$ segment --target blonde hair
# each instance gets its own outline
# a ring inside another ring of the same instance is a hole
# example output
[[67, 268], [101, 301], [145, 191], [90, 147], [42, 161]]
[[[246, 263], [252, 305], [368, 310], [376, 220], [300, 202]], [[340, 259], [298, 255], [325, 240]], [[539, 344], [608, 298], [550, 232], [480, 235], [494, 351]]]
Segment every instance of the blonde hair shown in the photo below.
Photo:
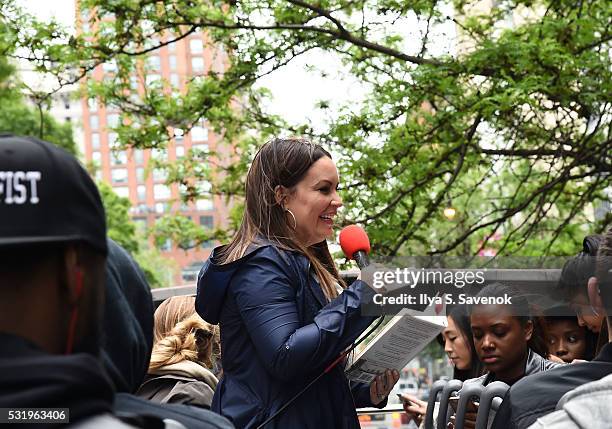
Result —
[[187, 360], [202, 364], [209, 368], [213, 368], [213, 360], [220, 356], [219, 343], [219, 332], [217, 327], [206, 322], [195, 312], [195, 298], [188, 296], [175, 296], [164, 301], [155, 312], [155, 342], [149, 366], [149, 371], [165, 366], [181, 362]]
[[263, 145], [255, 157], [247, 175], [245, 193], [245, 208], [240, 228], [230, 243], [220, 252], [219, 263], [230, 263], [244, 256], [249, 245], [257, 242], [260, 236], [272, 242], [281, 249], [297, 251], [308, 258], [319, 280], [326, 298], [330, 300], [338, 296], [337, 283], [342, 287], [346, 286], [339, 274], [325, 240], [309, 247], [305, 246], [296, 239], [292, 226], [288, 223], [284, 207], [277, 201], [275, 193], [276, 187], [280, 185], [292, 191], [313, 164], [322, 157], [332, 157], [329, 153], [320, 146], [302, 138], [277, 139]]
[[154, 342], [158, 342], [170, 332], [175, 326], [179, 322], [189, 317], [195, 313], [195, 297], [193, 296], [183, 295], [185, 296], [173, 296], [163, 301], [156, 310], [154, 314]]

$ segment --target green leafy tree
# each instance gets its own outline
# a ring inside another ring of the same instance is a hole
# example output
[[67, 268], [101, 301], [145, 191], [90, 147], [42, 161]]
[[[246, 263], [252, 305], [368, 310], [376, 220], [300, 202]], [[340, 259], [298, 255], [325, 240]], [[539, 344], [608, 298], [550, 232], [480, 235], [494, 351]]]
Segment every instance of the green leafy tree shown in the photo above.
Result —
[[133, 256], [143, 271], [151, 288], [167, 287], [174, 284], [175, 275], [178, 271], [178, 267], [175, 261], [167, 258], [153, 246], [149, 245], [147, 238], [143, 236], [139, 238], [141, 244], [138, 252]]
[[129, 199], [118, 196], [110, 185], [104, 182], [97, 183], [105, 209], [108, 232], [108, 236], [130, 252], [143, 271], [151, 288], [171, 286], [173, 282], [177, 267], [175, 263], [166, 258], [153, 246], [149, 242], [148, 238], [142, 231], [138, 231], [134, 223], [129, 216], [130, 203]]
[[[193, 154], [166, 168], [174, 169], [173, 180], [193, 190], [193, 181], [216, 179], [211, 193], [240, 195], [245, 170], [257, 146], [270, 135], [287, 132], [308, 135], [329, 145], [339, 157], [347, 221], [365, 224], [378, 251], [391, 255], [414, 253], [445, 254], [472, 254], [493, 245], [500, 254], [549, 254], [574, 252], [582, 235], [602, 229], [612, 221], [608, 216], [597, 224], [587, 215], [588, 208], [608, 199], [603, 190], [611, 184], [612, 158], [610, 21], [612, 10], [609, 0], [499, 0], [491, 10], [479, 11], [476, 0], [455, 0], [449, 4], [435, 0], [400, 2], [392, 0], [294, 0], [194, 1], [81, 0], [81, 16], [92, 18], [91, 34], [70, 37], [53, 23], [37, 23], [8, 4], [3, 7], [14, 15], [12, 30], [17, 45], [30, 49], [30, 58], [39, 69], [56, 74], [59, 86], [79, 80], [100, 64], [113, 61], [118, 70], [101, 81], [87, 79], [88, 94], [123, 111], [123, 122], [116, 130], [126, 146], [164, 148], [178, 129], [187, 132], [203, 118], [236, 150], [229, 158], [215, 153]], [[263, 109], [268, 92], [253, 84], [308, 52], [328, 52], [341, 60], [352, 79], [363, 83], [363, 98], [331, 110], [332, 100], [321, 100], [317, 105], [329, 118], [320, 128], [307, 123], [293, 127]], [[146, 55], [202, 30], [214, 45], [214, 60], [225, 64], [191, 80], [182, 92], [166, 81], [146, 82]], [[450, 22], [459, 32], [454, 49], [438, 52], [435, 31]], [[442, 209], [451, 202], [460, 212], [452, 223], [442, 217]], [[509, 20], [520, 15], [526, 17], [508, 26]], [[135, 78], [139, 89], [131, 89]], [[502, 238], [491, 242], [497, 232]]]
[[101, 181], [97, 183], [105, 209], [108, 233], [108, 236], [119, 244], [129, 252], [134, 253], [138, 251], [139, 245], [136, 236], [136, 228], [129, 216], [130, 202], [128, 198], [121, 197], [116, 194], [111, 186]]
[[[46, 111], [50, 94], [33, 94], [36, 107], [32, 107], [32, 103], [26, 103], [24, 94], [28, 94], [28, 88], [21, 82], [15, 67], [9, 59], [15, 48], [15, 34], [10, 32], [3, 19], [0, 19], [0, 52], [4, 54], [0, 58], [0, 131], [13, 133], [18, 135], [35, 136], [61, 146], [76, 156], [78, 155], [70, 123], [60, 124]], [[129, 216], [130, 203], [128, 199], [119, 197], [108, 184], [99, 181], [98, 188], [105, 208], [108, 236], [114, 240], [132, 254], [142, 268], [151, 287], [160, 287], [172, 285], [177, 268], [175, 263], [164, 258], [159, 251], [149, 245], [147, 237], [137, 234], [135, 225]], [[93, 172], [96, 166], [90, 165], [88, 169]]]
[[39, 100], [36, 107], [32, 107], [32, 103], [28, 104], [25, 99], [23, 94], [27, 92], [16, 71], [15, 67], [8, 59], [8, 55], [14, 51], [14, 36], [0, 14], [0, 131], [23, 136], [34, 136], [53, 143], [76, 155], [76, 145], [74, 141], [71, 127], [69, 123], [61, 124], [54, 120], [46, 111], [44, 99], [49, 97], [42, 96], [44, 100]]

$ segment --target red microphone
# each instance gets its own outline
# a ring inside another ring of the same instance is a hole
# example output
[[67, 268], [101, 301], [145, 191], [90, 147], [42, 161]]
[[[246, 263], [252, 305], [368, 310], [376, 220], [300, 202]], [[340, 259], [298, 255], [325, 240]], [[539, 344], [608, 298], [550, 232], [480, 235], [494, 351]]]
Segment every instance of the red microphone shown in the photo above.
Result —
[[345, 256], [349, 259], [355, 260], [359, 268], [362, 269], [370, 264], [367, 256], [371, 249], [369, 239], [365, 231], [357, 225], [349, 225], [342, 229], [339, 236], [340, 245]]

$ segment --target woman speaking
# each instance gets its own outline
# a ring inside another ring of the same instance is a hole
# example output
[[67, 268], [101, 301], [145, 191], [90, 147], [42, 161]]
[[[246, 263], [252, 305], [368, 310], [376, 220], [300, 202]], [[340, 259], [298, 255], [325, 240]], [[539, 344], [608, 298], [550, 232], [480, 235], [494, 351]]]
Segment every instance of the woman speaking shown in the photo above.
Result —
[[342, 203], [337, 193], [338, 173], [329, 153], [320, 146], [303, 139], [273, 139], [264, 145], [256, 155], [247, 175], [245, 210], [240, 228], [230, 244], [215, 249], [199, 274], [196, 308], [201, 317], [210, 323], [220, 325], [223, 375], [213, 398], [212, 409], [232, 420], [237, 428], [256, 428], [268, 420], [264, 428], [360, 428], [355, 409], [359, 407], [384, 406], [388, 394], [399, 377], [399, 373], [388, 371], [369, 385], [348, 382], [340, 364], [325, 374], [281, 411], [284, 406], [318, 376], [373, 322], [374, 317], [361, 316], [360, 304], [372, 298], [374, 291], [359, 279], [347, 288], [339, 275], [325, 240], [333, 235], [334, 216]]

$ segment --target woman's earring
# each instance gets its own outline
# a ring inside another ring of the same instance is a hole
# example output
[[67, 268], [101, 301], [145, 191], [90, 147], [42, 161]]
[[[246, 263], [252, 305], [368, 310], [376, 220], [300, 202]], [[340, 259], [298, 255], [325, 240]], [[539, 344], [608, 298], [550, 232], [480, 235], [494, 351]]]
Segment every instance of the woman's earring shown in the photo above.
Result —
[[284, 208], [285, 212], [289, 213], [291, 216], [293, 220], [293, 230], [296, 230], [297, 226], [297, 222], [294, 214], [291, 210]]

